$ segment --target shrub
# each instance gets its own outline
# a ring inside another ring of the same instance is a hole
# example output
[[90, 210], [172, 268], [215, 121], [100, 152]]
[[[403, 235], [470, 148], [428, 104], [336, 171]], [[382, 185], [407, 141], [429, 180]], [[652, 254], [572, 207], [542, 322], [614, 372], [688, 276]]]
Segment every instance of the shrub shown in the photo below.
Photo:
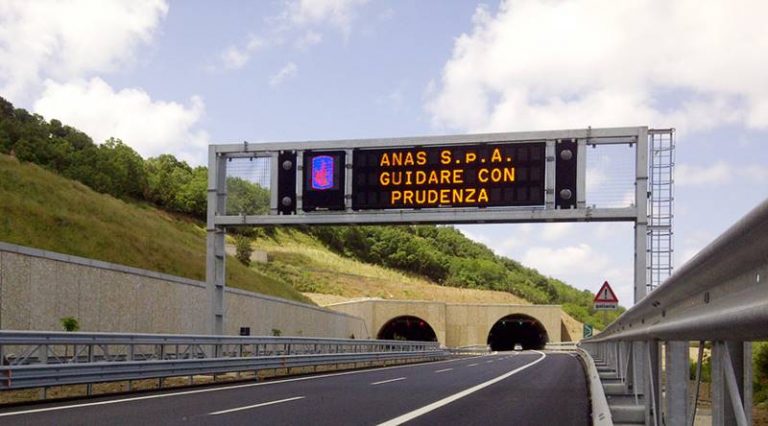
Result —
[[80, 330], [79, 323], [77, 319], [71, 316], [60, 318], [60, 322], [65, 331], [70, 332], [75, 332]]
[[247, 237], [240, 235], [235, 236], [236, 257], [240, 262], [246, 266], [250, 266], [251, 257], [253, 250], [251, 246], [251, 240]]

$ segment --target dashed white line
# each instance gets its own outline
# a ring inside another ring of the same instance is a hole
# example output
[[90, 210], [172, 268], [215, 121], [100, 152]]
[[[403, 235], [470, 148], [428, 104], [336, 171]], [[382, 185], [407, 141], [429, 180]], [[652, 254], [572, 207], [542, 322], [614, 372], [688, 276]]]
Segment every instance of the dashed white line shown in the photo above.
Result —
[[262, 407], [272, 405], [293, 401], [305, 398], [304, 396], [299, 396], [297, 397], [287, 398], [285, 399], [267, 402], [252, 405], [230, 409], [219, 411], [209, 413], [209, 415], [218, 415], [230, 413], [240, 411]]
[[436, 370], [435, 373], [440, 373], [450, 371], [454, 369], [452, 368], [446, 368], [444, 369]]
[[532, 351], [541, 355], [541, 357], [523, 366], [495, 378], [472, 387], [437, 401], [433, 403], [402, 415], [382, 423], [378, 426], [396, 426], [404, 423], [428, 413], [446, 405], [496, 383], [505, 379], [538, 363], [546, 358], [546, 354], [538, 351]]
[[398, 378], [381, 381], [371, 383], [371, 385], [377, 385], [389, 383], [399, 381], [406, 380], [406, 377], [402, 377]]
[[486, 361], [487, 365], [488, 363], [492, 363], [495, 361], [492, 360]]
[[[204, 393], [226, 391], [230, 390], [273, 385], [292, 382], [314, 380], [340, 376], [373, 373], [389, 370], [410, 368], [423, 366], [423, 364], [411, 364], [409, 365], [399, 365], [374, 369], [349, 371], [301, 377], [272, 381], [225, 386], [176, 392], [171, 392], [152, 395], [141, 396], [78, 404], [32, 409], [10, 412], [0, 413], [0, 417], [5, 417], [36, 413], [85, 408], [161, 398], [199, 394]], [[443, 361], [438, 361], [431, 364], [449, 363], [461, 361], [461, 358], [456, 358]]]
[[473, 367], [478, 365], [478, 363], [472, 363], [474, 364], [469, 364], [468, 367]]

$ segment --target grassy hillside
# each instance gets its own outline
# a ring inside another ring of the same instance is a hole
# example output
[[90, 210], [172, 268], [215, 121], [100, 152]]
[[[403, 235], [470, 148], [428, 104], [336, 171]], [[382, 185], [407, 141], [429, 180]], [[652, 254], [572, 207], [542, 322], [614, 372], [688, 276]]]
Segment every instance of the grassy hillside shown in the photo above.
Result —
[[[185, 217], [171, 214], [144, 204], [130, 203], [94, 191], [82, 184], [59, 176], [33, 164], [21, 163], [12, 157], [0, 154], [0, 241], [80, 256], [201, 280], [205, 280], [205, 231], [201, 225]], [[269, 295], [305, 302], [310, 301], [289, 285], [243, 265], [229, 257], [227, 263], [228, 285]]]
[[[0, 154], [0, 241], [85, 257], [201, 280], [205, 279], [205, 232], [202, 224], [183, 215], [171, 214], [145, 203], [128, 202], [97, 192], [78, 182], [64, 178], [33, 164], [23, 163], [12, 157]], [[261, 293], [303, 302], [330, 301], [321, 295], [337, 297], [333, 301], [370, 297], [393, 299], [436, 300], [449, 302], [508, 303], [530, 303], [507, 292], [457, 288], [440, 286], [423, 277], [369, 264], [334, 253], [315, 238], [295, 229], [278, 229], [268, 237], [255, 238], [253, 248], [267, 252], [271, 260], [268, 264], [253, 263], [249, 269], [230, 256], [227, 263], [228, 285]]]
[[268, 236], [263, 234], [254, 240], [253, 248], [267, 252], [270, 261], [266, 264], [256, 263], [252, 266], [266, 275], [288, 282], [296, 289], [304, 292], [321, 305], [352, 299], [369, 297], [386, 299], [429, 300], [458, 303], [499, 303], [526, 304], [531, 303], [508, 292], [476, 289], [469, 289], [441, 286], [421, 276], [362, 262], [358, 260], [340, 255], [328, 249], [314, 237], [295, 229], [277, 229]]

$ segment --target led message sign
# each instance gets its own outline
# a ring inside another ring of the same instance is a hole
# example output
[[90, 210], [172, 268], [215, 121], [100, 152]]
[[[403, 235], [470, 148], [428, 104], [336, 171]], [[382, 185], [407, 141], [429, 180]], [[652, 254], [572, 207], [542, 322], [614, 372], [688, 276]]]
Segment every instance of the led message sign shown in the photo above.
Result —
[[353, 152], [353, 182], [352, 205], [354, 210], [450, 207], [533, 206], [544, 204], [545, 170], [545, 142], [530, 143], [510, 143], [414, 148], [372, 149], [358, 149]]

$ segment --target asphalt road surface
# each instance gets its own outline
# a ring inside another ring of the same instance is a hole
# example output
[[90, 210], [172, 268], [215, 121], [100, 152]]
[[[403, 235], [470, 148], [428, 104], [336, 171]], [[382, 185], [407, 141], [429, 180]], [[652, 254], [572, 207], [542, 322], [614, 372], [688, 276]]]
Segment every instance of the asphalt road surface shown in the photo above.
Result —
[[566, 353], [527, 351], [491, 355], [412, 365], [307, 376], [278, 380], [126, 396], [98, 398], [0, 410], [0, 425], [204, 425], [208, 424], [253, 425], [305, 424], [310, 425], [396, 425], [405, 423], [414, 425], [590, 425], [588, 389], [584, 372], [578, 359]]

